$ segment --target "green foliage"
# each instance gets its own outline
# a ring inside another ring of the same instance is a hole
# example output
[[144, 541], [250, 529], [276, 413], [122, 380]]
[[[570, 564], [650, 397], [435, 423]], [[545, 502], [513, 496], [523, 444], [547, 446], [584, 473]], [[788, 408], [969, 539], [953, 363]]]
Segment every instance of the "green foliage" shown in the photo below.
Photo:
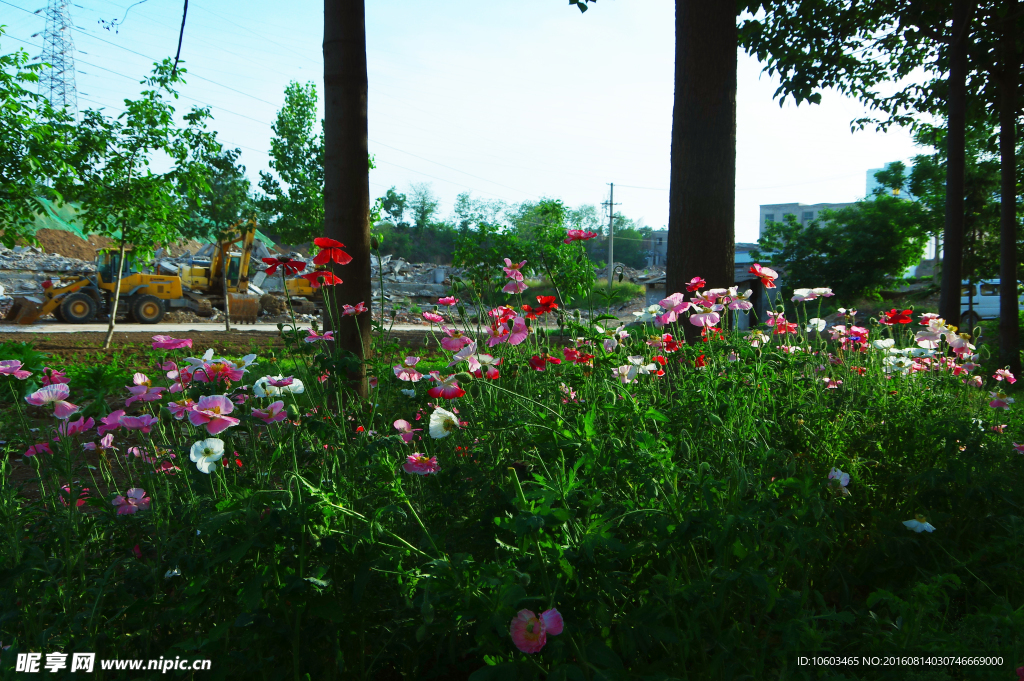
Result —
[[[19, 239], [33, 241], [34, 235], [28, 228], [36, 216], [44, 214], [44, 208], [35, 198], [42, 197], [61, 202], [63, 190], [74, 175], [74, 166], [68, 162], [68, 150], [73, 145], [72, 134], [74, 120], [66, 111], [53, 109], [48, 100], [29, 90], [26, 86], [34, 88], [44, 64], [30, 64], [28, 54], [23, 50], [8, 54], [0, 54], [0, 181], [0, 243], [12, 248]], [[0, 25], [0, 39], [6, 31]]]
[[787, 286], [794, 288], [812, 288], [827, 280], [840, 300], [849, 300], [857, 296], [870, 295], [891, 284], [910, 266], [919, 262], [927, 236], [927, 212], [917, 203], [884, 195], [879, 195], [836, 211], [824, 211], [820, 219], [802, 227], [792, 215], [786, 216], [786, 222], [769, 222], [758, 243], [762, 252], [754, 256], [782, 270]]
[[204, 240], [212, 240], [239, 221], [255, 215], [257, 211], [250, 193], [250, 183], [245, 174], [245, 167], [236, 162], [242, 151], [236, 148], [211, 155], [206, 161], [205, 178], [206, 188], [201, 190], [195, 198], [189, 201], [189, 220], [180, 230], [183, 237]]
[[[172, 100], [178, 98], [173, 86], [183, 81], [184, 69], [180, 68], [172, 78], [172, 60], [167, 59], [155, 65], [151, 76], [142, 82], [149, 87], [136, 100], [125, 100], [125, 112], [116, 118], [110, 118], [100, 111], [90, 109], [84, 112], [78, 128], [74, 161], [78, 171], [78, 183], [74, 188], [74, 199], [82, 204], [79, 218], [85, 230], [120, 238], [143, 252], [174, 241], [189, 218], [189, 202], [200, 202], [200, 191], [206, 190], [207, 158], [221, 150], [214, 133], [207, 131], [206, 124], [210, 116], [209, 109], [194, 107], [181, 117], [185, 127], [178, 126]], [[150, 167], [154, 154], [164, 154], [170, 161], [171, 169], [162, 173], [154, 173]]]
[[274, 135], [271, 139], [270, 166], [278, 177], [261, 170], [259, 185], [264, 195], [259, 198], [260, 208], [271, 216], [267, 227], [285, 242], [295, 244], [306, 243], [323, 234], [324, 141], [322, 128], [316, 132], [316, 111], [318, 99], [315, 83], [309, 82], [305, 86], [293, 81], [286, 87], [284, 104], [272, 126]]

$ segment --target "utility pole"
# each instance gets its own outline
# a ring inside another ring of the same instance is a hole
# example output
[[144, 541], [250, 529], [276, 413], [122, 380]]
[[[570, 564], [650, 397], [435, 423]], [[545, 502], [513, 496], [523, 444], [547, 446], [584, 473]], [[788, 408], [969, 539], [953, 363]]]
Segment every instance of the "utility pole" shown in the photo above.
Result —
[[604, 204], [608, 207], [609, 215], [608, 257], [608, 271], [607, 278], [608, 282], [609, 304], [610, 306], [610, 296], [612, 288], [612, 284], [614, 268], [614, 206], [619, 204], [614, 204], [614, 183], [609, 183], [611, 189], [609, 201]]

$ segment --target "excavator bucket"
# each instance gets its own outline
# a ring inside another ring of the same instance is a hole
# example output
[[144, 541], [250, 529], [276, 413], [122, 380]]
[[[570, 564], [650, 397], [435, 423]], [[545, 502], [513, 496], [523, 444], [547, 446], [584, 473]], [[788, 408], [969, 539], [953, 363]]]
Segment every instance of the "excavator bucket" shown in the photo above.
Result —
[[6, 321], [22, 325], [29, 325], [37, 321], [40, 316], [43, 303], [35, 298], [27, 297], [20, 297], [14, 299], [13, 305], [6, 315]]
[[248, 296], [228, 293], [228, 303], [231, 320], [240, 323], [247, 323], [251, 324], [256, 323], [259, 309], [259, 299], [254, 296]]

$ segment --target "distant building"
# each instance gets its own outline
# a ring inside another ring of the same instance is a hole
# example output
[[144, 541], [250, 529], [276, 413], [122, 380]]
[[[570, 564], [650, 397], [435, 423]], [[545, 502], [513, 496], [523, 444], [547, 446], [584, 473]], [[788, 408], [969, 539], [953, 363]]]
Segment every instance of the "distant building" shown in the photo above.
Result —
[[649, 237], [645, 238], [643, 246], [644, 250], [648, 253], [648, 266], [662, 266], [666, 265], [667, 251], [668, 229], [654, 230]]
[[[882, 168], [870, 169], [866, 171], [866, 197], [870, 197], [879, 189], [883, 189], [876, 177], [876, 173], [888, 169], [894, 162], [889, 162]], [[917, 197], [913, 196], [910, 191], [910, 175], [913, 165], [906, 165], [905, 172], [905, 182], [898, 195], [901, 198], [917, 201]]]
[[793, 215], [801, 225], [805, 226], [814, 220], [818, 220], [821, 212], [825, 210], [838, 210], [855, 204], [855, 201], [845, 203], [825, 203], [811, 204], [795, 203], [773, 204], [761, 204], [760, 209], [758, 237], [763, 233], [768, 222], [785, 222], [787, 215]]

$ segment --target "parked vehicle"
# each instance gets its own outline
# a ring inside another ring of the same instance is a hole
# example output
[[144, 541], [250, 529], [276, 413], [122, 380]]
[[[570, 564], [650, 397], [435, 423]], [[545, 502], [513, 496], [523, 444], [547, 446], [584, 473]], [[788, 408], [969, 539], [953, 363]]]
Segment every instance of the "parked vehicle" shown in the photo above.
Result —
[[[1000, 280], [983, 280], [972, 284], [968, 282], [963, 282], [961, 288], [961, 315], [960, 326], [964, 328], [972, 327], [980, 320], [994, 319], [999, 317]], [[1018, 310], [1024, 310], [1024, 294], [1018, 297]]]

